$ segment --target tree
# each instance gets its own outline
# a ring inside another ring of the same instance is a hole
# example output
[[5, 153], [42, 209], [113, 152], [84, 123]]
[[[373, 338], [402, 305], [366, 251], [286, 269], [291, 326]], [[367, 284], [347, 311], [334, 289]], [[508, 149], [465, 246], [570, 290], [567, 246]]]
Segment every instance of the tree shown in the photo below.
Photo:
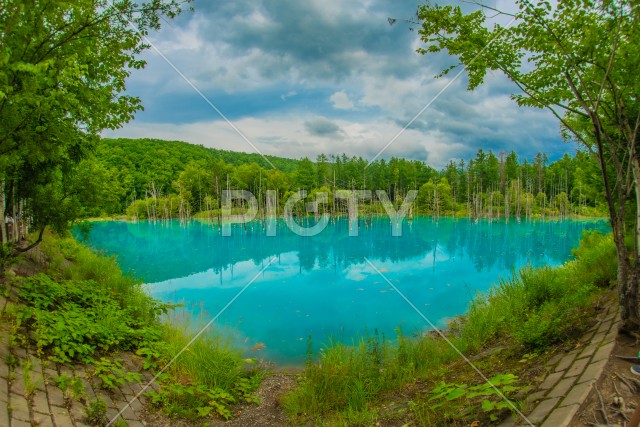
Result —
[[314, 163], [306, 157], [303, 157], [299, 162], [298, 167], [295, 174], [295, 182], [298, 188], [302, 189], [311, 190], [316, 187], [316, 180], [317, 176]]
[[290, 184], [289, 179], [286, 174], [278, 170], [271, 169], [266, 172], [266, 184], [265, 188], [269, 190], [276, 191], [281, 200], [280, 199], [281, 204], [284, 204], [284, 200], [281, 199], [285, 194], [291, 187]]
[[328, 175], [329, 171], [328, 164], [328, 157], [324, 154], [319, 154], [316, 159], [317, 173], [317, 179], [318, 185], [323, 186], [327, 184], [329, 180], [329, 176]]
[[[564, 136], [578, 141], [598, 159], [617, 253], [618, 269], [618, 294], [622, 309], [623, 329], [634, 332], [640, 330], [638, 299], [640, 228], [640, 198], [636, 197], [640, 189], [640, 154], [636, 148], [640, 123], [640, 84], [636, 75], [640, 62], [637, 47], [640, 43], [640, 5], [634, 0], [559, 0], [556, 5], [544, 0], [516, 0], [517, 11], [513, 13], [478, 4], [480, 9], [466, 14], [460, 7], [423, 5], [418, 8], [417, 16], [421, 26], [419, 32], [427, 47], [418, 49], [422, 54], [445, 51], [458, 58], [467, 71], [469, 78], [468, 89], [472, 90], [483, 83], [488, 70], [500, 71], [514, 83], [518, 91], [512, 95], [519, 105], [546, 108], [559, 120]], [[511, 26], [488, 22], [488, 15], [511, 19]], [[635, 232], [635, 251], [625, 246], [625, 236]], [[633, 217], [633, 227], [626, 227], [626, 217]], [[455, 65], [441, 73], [447, 74]]]
[[543, 179], [546, 168], [546, 164], [548, 160], [547, 155], [539, 152], [533, 159], [533, 163], [536, 171], [537, 191], [538, 192], [544, 191], [543, 186]]
[[433, 212], [435, 209], [435, 204], [436, 186], [431, 179], [429, 181], [421, 186], [419, 190], [417, 199], [418, 203], [418, 207], [425, 212]]
[[[72, 171], [64, 172], [59, 168], [51, 170], [47, 174], [33, 173], [34, 177], [41, 181], [30, 180], [27, 188], [16, 187], [20, 194], [29, 194], [30, 198], [29, 212], [32, 216], [32, 226], [39, 231], [38, 240], [20, 251], [26, 251], [36, 246], [42, 239], [45, 227], [49, 226], [55, 231], [60, 233], [66, 230], [68, 226], [69, 218], [93, 215], [100, 212], [101, 208], [111, 203], [117, 203], [117, 190], [111, 184], [108, 171], [93, 158], [89, 157], [78, 164]], [[27, 181], [23, 180], [19, 183], [25, 186]]]
[[211, 173], [204, 164], [194, 161], [190, 161], [185, 167], [174, 184], [174, 187], [190, 205], [199, 210], [203, 210], [206, 206], [205, 199], [210, 193], [211, 183], [213, 180]]
[[507, 156], [505, 162], [505, 171], [506, 177], [508, 181], [514, 180], [518, 178], [519, 167], [518, 158], [517, 154], [512, 150]]
[[102, 130], [116, 128], [128, 121], [141, 106], [139, 98], [124, 94], [126, 79], [132, 70], [142, 68], [145, 63], [137, 57], [147, 46], [143, 38], [149, 31], [158, 29], [162, 18], [172, 18], [178, 14], [184, 1], [172, 0], [153, 0], [137, 3], [125, 0], [5, 0], [0, 7], [0, 92], [0, 182], [4, 188], [13, 188], [7, 209], [23, 206], [41, 232], [48, 225], [59, 225], [77, 217], [77, 209], [62, 210], [54, 196], [76, 172], [77, 165], [94, 150]]
[[441, 210], [446, 212], [452, 210], [453, 206], [452, 194], [452, 188], [446, 177], [441, 178], [436, 187], [437, 194], [438, 198], [438, 205]]

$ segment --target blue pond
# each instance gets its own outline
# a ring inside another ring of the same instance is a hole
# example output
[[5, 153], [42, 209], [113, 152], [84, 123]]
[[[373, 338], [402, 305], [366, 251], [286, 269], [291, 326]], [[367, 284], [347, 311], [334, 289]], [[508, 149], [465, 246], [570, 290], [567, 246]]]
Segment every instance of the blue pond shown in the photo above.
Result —
[[222, 236], [217, 226], [196, 221], [184, 226], [178, 222], [96, 222], [87, 237], [75, 230], [77, 239], [86, 238], [90, 246], [116, 256], [123, 270], [144, 280], [152, 296], [167, 301], [184, 303], [189, 315], [201, 322], [219, 313], [247, 284], [251, 283], [218, 318], [212, 327], [222, 331], [249, 356], [261, 357], [283, 365], [299, 365], [305, 358], [308, 337], [312, 335], [315, 351], [330, 339], [348, 342], [374, 331], [393, 337], [399, 325], [405, 334], [420, 333], [430, 329], [429, 324], [394, 290], [394, 286], [435, 325], [443, 327], [450, 318], [464, 313], [473, 297], [528, 263], [535, 266], [560, 264], [571, 257], [571, 249], [577, 245], [583, 229], [609, 230], [605, 221], [477, 221], [445, 218], [438, 221], [420, 217], [402, 224], [402, 236], [393, 238], [388, 219], [379, 218], [368, 224], [360, 222], [358, 237], [349, 237], [349, 222], [345, 219], [338, 219], [312, 238], [295, 235], [280, 220], [275, 237], [268, 236], [260, 222], [232, 226], [231, 236]]

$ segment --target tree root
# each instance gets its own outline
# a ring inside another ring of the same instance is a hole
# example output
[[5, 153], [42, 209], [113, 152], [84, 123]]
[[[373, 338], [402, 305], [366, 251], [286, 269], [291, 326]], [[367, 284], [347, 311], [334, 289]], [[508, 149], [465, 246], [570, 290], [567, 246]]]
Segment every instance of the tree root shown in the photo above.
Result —
[[597, 394], [600, 404], [600, 411], [606, 424], [609, 425], [610, 423], [607, 414], [607, 412], [602, 395], [599, 390], [596, 383], [595, 383], [594, 388]]

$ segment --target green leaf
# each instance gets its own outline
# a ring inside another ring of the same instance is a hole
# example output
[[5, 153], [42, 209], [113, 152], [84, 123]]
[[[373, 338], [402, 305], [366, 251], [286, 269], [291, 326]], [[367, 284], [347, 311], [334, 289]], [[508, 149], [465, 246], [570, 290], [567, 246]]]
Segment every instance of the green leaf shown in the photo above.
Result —
[[485, 398], [482, 402], [482, 410], [485, 412], [489, 412], [495, 409], [495, 403], [486, 399]]
[[446, 400], [449, 401], [454, 400], [465, 394], [466, 390], [463, 388], [457, 388], [449, 392], [446, 396]]

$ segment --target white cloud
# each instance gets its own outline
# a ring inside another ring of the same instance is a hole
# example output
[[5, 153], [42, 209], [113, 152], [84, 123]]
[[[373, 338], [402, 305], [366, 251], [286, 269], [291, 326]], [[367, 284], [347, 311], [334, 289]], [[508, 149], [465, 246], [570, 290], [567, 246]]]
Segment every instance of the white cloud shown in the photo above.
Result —
[[[201, 2], [193, 15], [185, 16], [152, 37], [154, 44], [215, 104], [265, 153], [290, 157], [313, 157], [318, 154], [346, 153], [371, 158], [449, 83], [457, 71], [439, 80], [433, 77], [457, 59], [443, 55], [423, 56], [414, 52], [421, 43], [417, 34], [403, 24], [389, 25], [386, 17], [411, 17], [416, 7], [415, 1], [384, 2], [380, 0], [362, 0], [356, 3], [331, 0], [264, 2], [238, 0], [234, 2]], [[513, 149], [529, 157], [533, 150], [552, 152], [570, 151], [559, 145], [558, 124], [547, 112], [519, 107], [508, 96], [513, 89], [505, 78], [488, 74], [486, 85], [473, 92], [466, 92], [466, 76], [462, 73], [398, 138], [384, 154], [427, 160], [431, 166], [442, 167], [450, 158], [469, 158], [480, 147], [496, 151]], [[203, 117], [216, 117], [205, 102], [184, 102], [190, 96], [197, 97], [191, 87], [157, 54], [151, 51], [144, 54], [149, 63], [145, 70], [133, 74], [130, 86], [132, 94], [141, 96], [145, 105], [182, 106], [181, 115], [166, 114], [167, 109], [153, 108], [110, 136], [176, 139], [233, 150], [253, 150], [227, 124], [219, 120], [204, 121]], [[496, 0], [501, 7], [509, 4], [506, 0]]]
[[288, 98], [298, 95], [296, 91], [290, 91], [285, 94], [280, 95], [280, 99], [281, 99], [284, 101]]
[[[329, 137], [321, 132], [313, 134], [309, 132], [309, 123], [315, 123], [319, 118], [306, 115], [298, 115], [269, 118], [244, 118], [233, 123], [263, 154], [297, 158], [305, 157], [314, 158], [319, 154], [336, 154], [345, 153], [350, 156], [361, 156], [366, 159], [372, 159], [401, 128], [391, 120], [382, 121], [378, 120], [353, 122], [344, 120], [333, 120], [338, 137]], [[243, 139], [225, 122], [220, 120], [179, 124], [167, 124], [136, 122], [117, 132], [105, 132], [104, 137], [157, 138], [172, 140], [181, 140], [214, 148], [237, 151], [254, 152], [251, 146]], [[449, 141], [443, 133], [437, 131], [426, 133], [408, 128], [385, 152], [383, 157], [402, 156], [428, 162], [432, 167], [441, 168], [452, 158], [458, 158], [465, 148], [463, 144]]]
[[334, 108], [339, 109], [345, 109], [349, 110], [354, 108], [354, 105], [347, 94], [347, 93], [342, 90], [331, 95], [329, 99], [332, 103]]

